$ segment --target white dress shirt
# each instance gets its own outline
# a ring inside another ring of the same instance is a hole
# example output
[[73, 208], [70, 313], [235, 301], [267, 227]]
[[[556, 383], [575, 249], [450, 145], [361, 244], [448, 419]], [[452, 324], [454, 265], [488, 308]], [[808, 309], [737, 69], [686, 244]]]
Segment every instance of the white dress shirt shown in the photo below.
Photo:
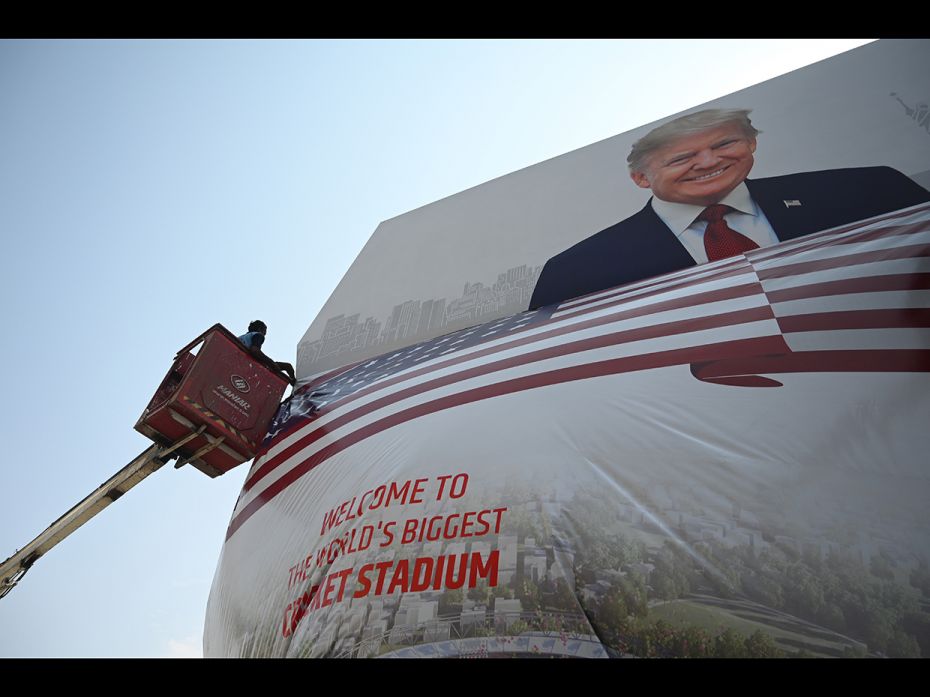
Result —
[[[654, 211], [676, 236], [698, 264], [706, 263], [708, 260], [704, 245], [704, 231], [709, 223], [696, 219], [707, 207], [698, 205], [669, 202], [653, 197], [651, 203]], [[726, 214], [724, 218], [730, 228], [746, 236], [761, 247], [777, 244], [779, 240], [766, 216], [752, 198], [744, 182], [739, 185], [719, 203], [735, 209]]]

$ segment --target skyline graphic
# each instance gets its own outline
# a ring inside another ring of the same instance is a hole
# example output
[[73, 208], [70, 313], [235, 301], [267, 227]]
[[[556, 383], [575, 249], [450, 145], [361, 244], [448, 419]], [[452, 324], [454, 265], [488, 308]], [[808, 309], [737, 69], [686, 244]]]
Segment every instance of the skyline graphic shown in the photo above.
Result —
[[327, 319], [320, 338], [306, 345], [304, 354], [299, 357], [299, 363], [315, 366], [308, 372], [318, 372], [332, 366], [344, 364], [410, 345], [416, 341], [430, 338], [526, 310], [542, 267], [523, 264], [498, 273], [496, 281], [490, 287], [482, 282], [466, 281], [460, 296], [451, 300], [444, 297], [425, 299], [407, 299], [395, 305], [389, 315], [379, 320], [371, 315], [360, 321], [361, 313], [349, 315], [339, 314]]

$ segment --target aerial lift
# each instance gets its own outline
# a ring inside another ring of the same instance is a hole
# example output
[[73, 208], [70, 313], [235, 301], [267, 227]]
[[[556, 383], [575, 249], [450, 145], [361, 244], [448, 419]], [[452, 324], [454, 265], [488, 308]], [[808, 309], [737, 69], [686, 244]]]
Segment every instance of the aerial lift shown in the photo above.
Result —
[[9, 593], [38, 559], [110, 504], [175, 457], [175, 469], [188, 463], [211, 477], [216, 477], [253, 458], [280, 403], [289, 381], [272, 365], [257, 358], [224, 326], [216, 324], [178, 351], [171, 367], [134, 428], [153, 441], [151, 445], [53, 523], [32, 541], [0, 564], [0, 599]]

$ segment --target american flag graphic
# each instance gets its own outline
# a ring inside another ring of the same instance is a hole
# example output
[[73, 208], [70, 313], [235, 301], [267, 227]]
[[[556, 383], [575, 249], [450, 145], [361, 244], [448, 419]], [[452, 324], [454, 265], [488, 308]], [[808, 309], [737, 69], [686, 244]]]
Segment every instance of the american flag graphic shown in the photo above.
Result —
[[779, 388], [778, 374], [812, 372], [930, 372], [930, 203], [921, 205], [726, 259], [597, 293], [440, 337], [324, 375], [304, 386], [282, 406], [249, 473], [227, 531], [227, 540], [259, 509], [316, 466], [366, 438], [431, 413], [516, 392], [573, 381], [677, 365], [689, 365], [694, 379], [735, 388]]

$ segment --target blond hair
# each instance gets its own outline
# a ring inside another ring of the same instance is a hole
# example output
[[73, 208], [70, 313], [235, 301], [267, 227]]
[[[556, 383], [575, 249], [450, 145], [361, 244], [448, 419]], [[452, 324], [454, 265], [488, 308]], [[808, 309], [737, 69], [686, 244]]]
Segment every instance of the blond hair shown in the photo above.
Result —
[[737, 124], [747, 138], [753, 139], [761, 132], [753, 126], [748, 116], [751, 110], [745, 109], [709, 109], [682, 116], [659, 126], [635, 142], [627, 159], [630, 172], [640, 172], [644, 171], [648, 157], [657, 150], [684, 136], [702, 132], [726, 124]]

